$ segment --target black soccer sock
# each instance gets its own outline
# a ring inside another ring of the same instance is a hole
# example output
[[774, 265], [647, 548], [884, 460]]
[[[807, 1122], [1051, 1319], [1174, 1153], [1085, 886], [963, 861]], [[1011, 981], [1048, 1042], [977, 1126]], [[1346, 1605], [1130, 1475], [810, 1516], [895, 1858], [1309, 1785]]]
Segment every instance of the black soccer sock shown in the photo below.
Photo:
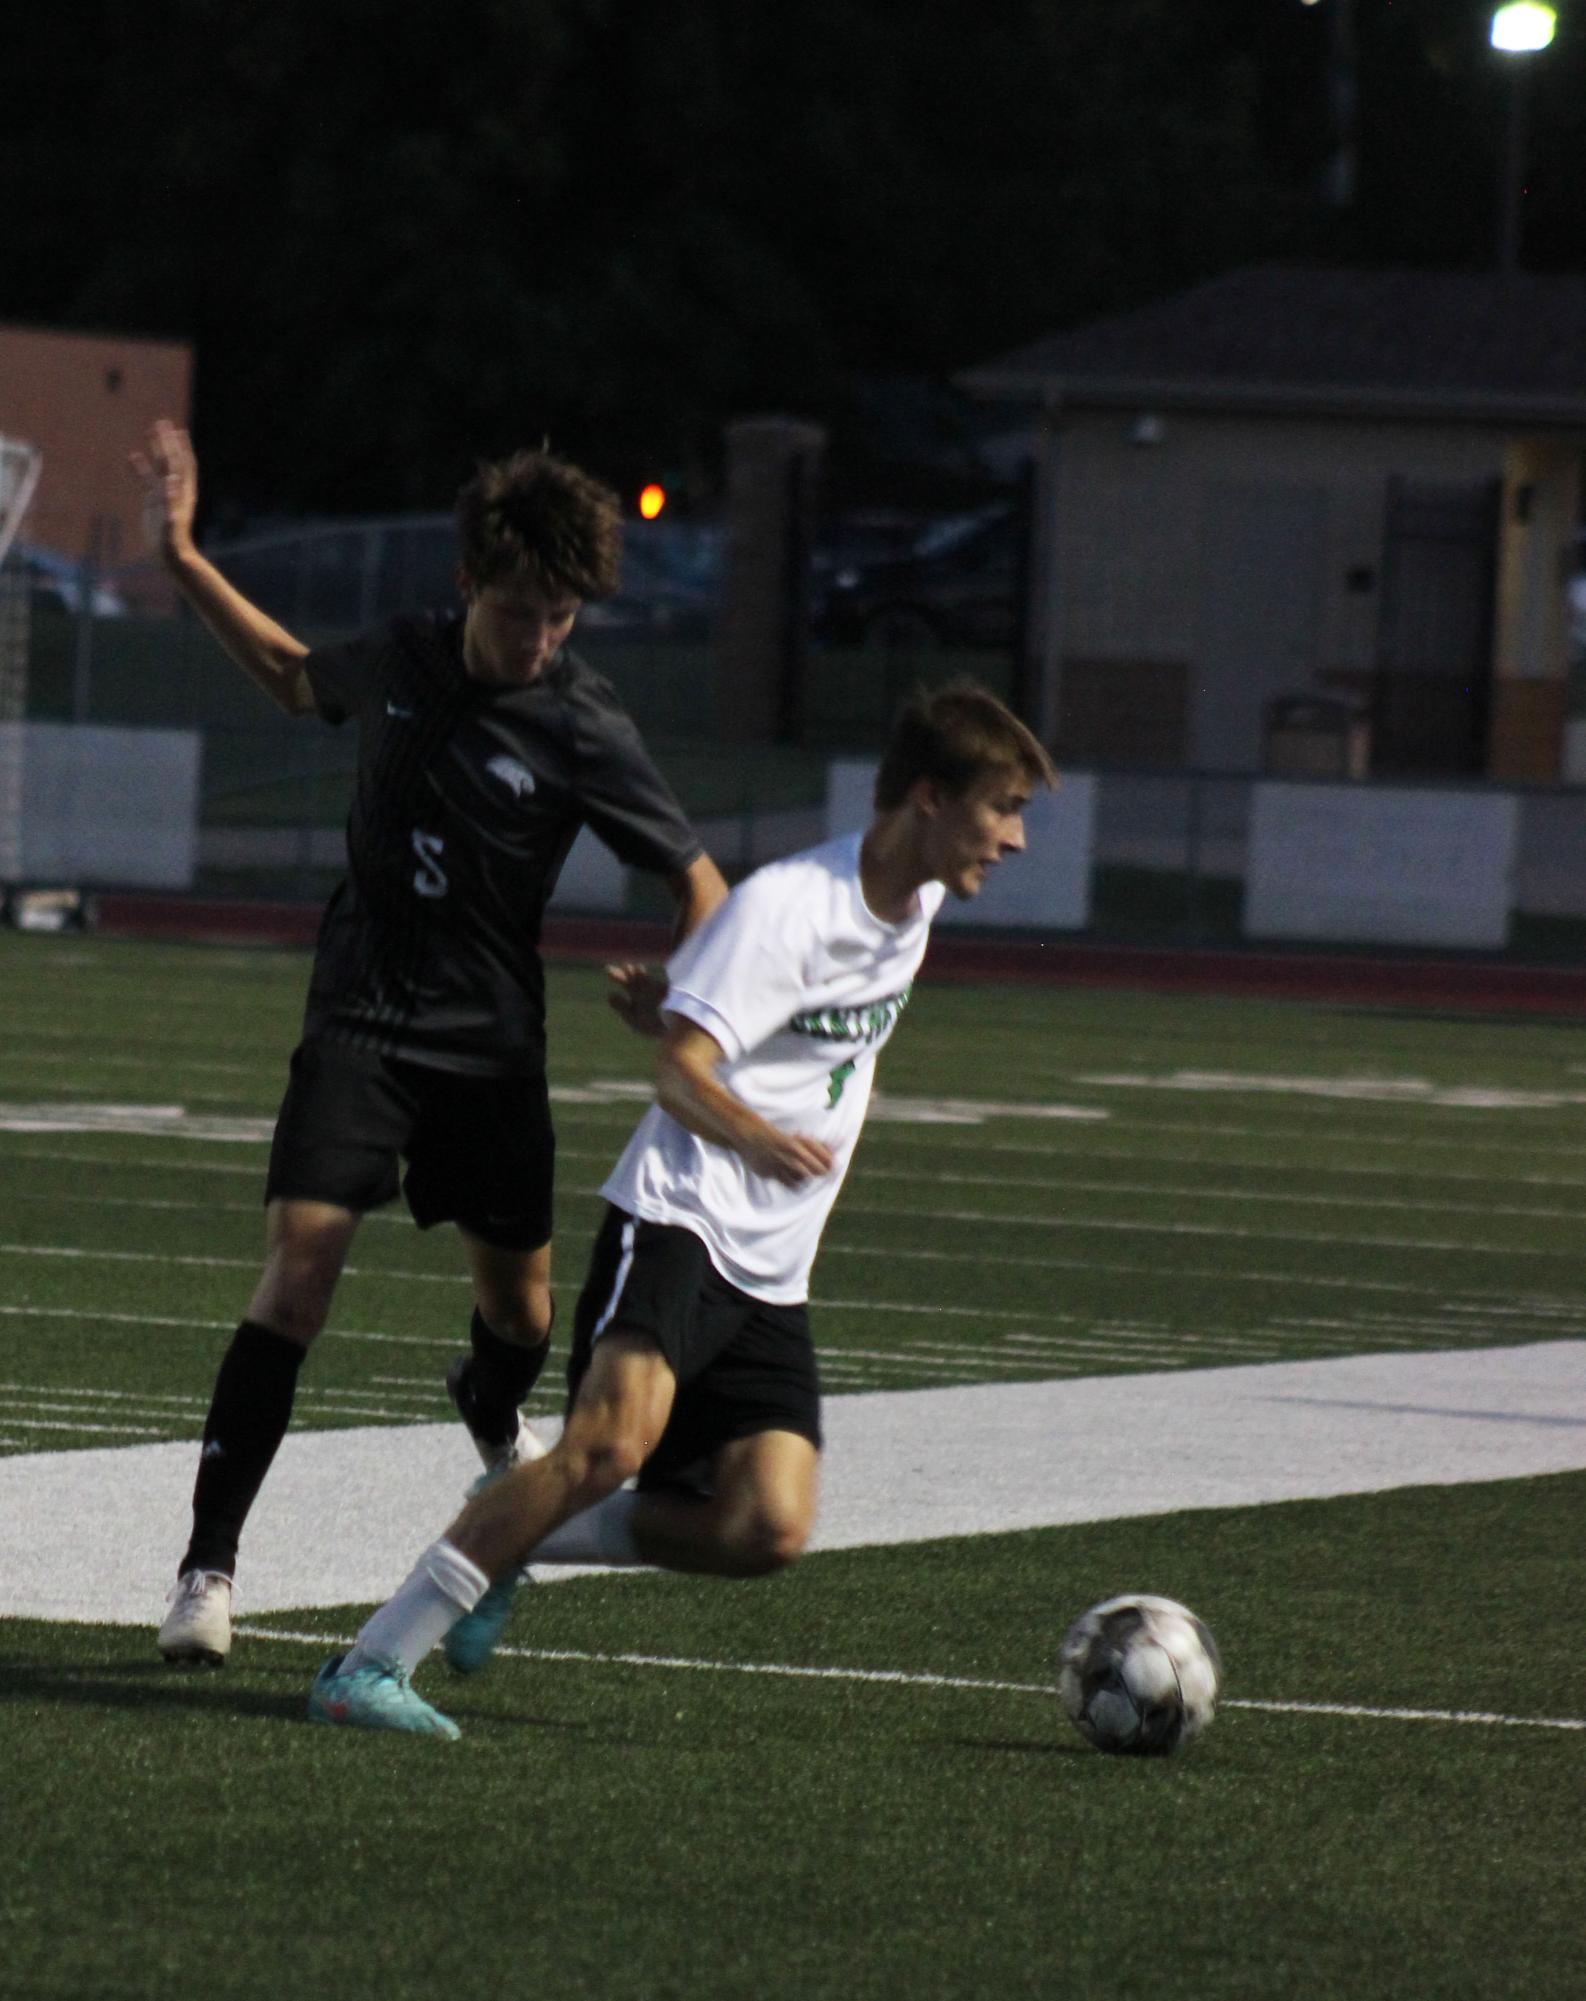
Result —
[[467, 1422], [471, 1431], [487, 1445], [507, 1445], [518, 1435], [518, 1409], [538, 1379], [549, 1353], [550, 1336], [531, 1348], [497, 1337], [476, 1308], [473, 1314], [470, 1335], [472, 1353], [464, 1374]]
[[206, 1423], [193, 1500], [193, 1534], [178, 1574], [197, 1568], [233, 1575], [241, 1531], [288, 1426], [305, 1349], [262, 1325], [243, 1320], [221, 1362]]

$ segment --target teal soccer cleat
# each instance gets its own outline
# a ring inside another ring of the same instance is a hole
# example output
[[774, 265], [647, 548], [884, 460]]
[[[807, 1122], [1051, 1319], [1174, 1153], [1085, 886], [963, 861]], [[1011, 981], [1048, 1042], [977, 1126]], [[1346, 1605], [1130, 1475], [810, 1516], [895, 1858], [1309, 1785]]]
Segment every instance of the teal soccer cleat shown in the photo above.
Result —
[[389, 1730], [456, 1740], [462, 1735], [457, 1725], [414, 1692], [406, 1675], [383, 1663], [346, 1670], [344, 1655], [335, 1655], [325, 1664], [313, 1682], [308, 1701], [308, 1717], [311, 1722], [360, 1728]]
[[443, 1652], [449, 1666], [459, 1674], [473, 1674], [484, 1668], [503, 1637], [521, 1580], [518, 1574], [510, 1573], [486, 1590], [472, 1610], [464, 1615], [448, 1630], [443, 1641]]

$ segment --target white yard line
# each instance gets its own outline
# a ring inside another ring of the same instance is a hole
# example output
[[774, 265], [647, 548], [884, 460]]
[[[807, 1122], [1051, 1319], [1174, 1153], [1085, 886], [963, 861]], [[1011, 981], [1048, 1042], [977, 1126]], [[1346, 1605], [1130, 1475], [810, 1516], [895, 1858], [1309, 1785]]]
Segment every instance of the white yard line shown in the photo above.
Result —
[[[236, 1320], [214, 1320], [59, 1307], [0, 1305], [0, 1316], [28, 1319], [62, 1319], [92, 1323], [125, 1324], [199, 1331], [235, 1331]], [[407, 1336], [373, 1331], [331, 1328], [321, 1338], [416, 1347], [434, 1350], [454, 1350], [458, 1344], [458, 1336]]]
[[[1586, 1341], [1559, 1341], [1526, 1346], [957, 1387], [830, 1397], [817, 1549], [844, 1548], [1417, 1486], [1516, 1478], [1586, 1468]], [[240, 1586], [252, 1612], [376, 1603], [401, 1580], [417, 1551], [453, 1516], [478, 1462], [455, 1422], [301, 1430], [288, 1435], [248, 1533]], [[0, 1615], [142, 1624], [154, 1616], [186, 1532], [195, 1459], [192, 1441], [19, 1456], [0, 1461]]]
[[[977, 1154], [1008, 1154], [1041, 1160], [1076, 1158], [1093, 1167], [1106, 1161], [1136, 1167], [1148, 1164], [1162, 1168], [1254, 1172], [1272, 1178], [1404, 1180], [1408, 1174], [1419, 1183], [1586, 1190], [1586, 1177], [1504, 1171], [1476, 1172], [1426, 1168], [1407, 1169], [1400, 1164], [1292, 1165], [1253, 1157], [1207, 1159], [1204, 1155], [1163, 1153], [1147, 1137], [1138, 1148], [1084, 1144], [997, 1142], [977, 1138], [955, 1140], [955, 1147]], [[7, 1147], [5, 1160], [41, 1161], [115, 1170], [141, 1168], [172, 1174], [228, 1175], [260, 1180], [261, 1164], [214, 1158], [174, 1158], [169, 1154], [91, 1154], [65, 1148]], [[869, 1179], [905, 1178], [934, 1185], [982, 1185], [1049, 1188], [1055, 1186], [1108, 1190], [1116, 1184], [1057, 1181], [1048, 1176], [1010, 1177], [968, 1175], [951, 1172], [923, 1175], [874, 1165], [875, 1147], [867, 1146], [854, 1171], [855, 1186]], [[613, 1150], [558, 1146], [559, 1160], [609, 1164]], [[1262, 1192], [1259, 1199], [1302, 1201], [1315, 1198]], [[1544, 1215], [1578, 1212], [1524, 1211]], [[1204, 1136], [1216, 1129], [1196, 1129]], [[1526, 1151], [1519, 1145], [1504, 1151]]]
[[[1204, 1280], [1223, 1286], [1234, 1283], [1443, 1299], [1450, 1288], [1444, 1283], [1433, 1285], [1404, 1280], [1366, 1279], [1350, 1274], [1235, 1268], [1198, 1268], [1175, 1261], [1170, 1268], [1173, 1281]], [[1164, 1265], [1126, 1261], [1013, 1253], [997, 1250], [994, 1261], [997, 1267], [1028, 1268], [1047, 1273], [1063, 1272], [1158, 1279], [1164, 1276]], [[883, 1258], [893, 1262], [976, 1263], [968, 1254], [943, 1250], [845, 1243], [834, 1237], [823, 1242], [821, 1256], [823, 1267], [836, 1257]], [[1462, 1286], [1470, 1311], [1486, 1310], [1479, 1302], [1514, 1298], [1514, 1287]], [[1586, 1298], [1561, 1298], [1548, 1302], [1549, 1310], [1577, 1321], [1586, 1320]], [[1349, 1239], [1352, 1249], [1360, 1249], [1359, 1240]], [[838, 1226], [847, 1212], [838, 1210]]]
[[1522, 1259], [1579, 1256], [1575, 1248], [1554, 1250], [1515, 1244], [1474, 1244], [1461, 1239], [1425, 1239], [1389, 1236], [1265, 1229], [1215, 1222], [1150, 1222], [1139, 1219], [1103, 1217], [1075, 1218], [1023, 1214], [1005, 1209], [985, 1211], [904, 1205], [898, 1209], [849, 1199], [841, 1212], [847, 1220], [860, 1216], [1002, 1228], [1247, 1241], [1347, 1249], [1355, 1253], [1373, 1249], [1472, 1255]]
[[[894, 1670], [862, 1669], [769, 1662], [745, 1662], [619, 1652], [501, 1646], [496, 1652], [500, 1659], [803, 1680], [831, 1681], [922, 1689], [1031, 1695], [1051, 1702], [1055, 1694], [1052, 1684]], [[1404, 1721], [1586, 1732], [1586, 1719], [1518, 1716], [1499, 1713], [1398, 1708], [1246, 1698], [1224, 1698], [1221, 1709], [1367, 1720]], [[351, 1635], [331, 1636], [313, 1632], [239, 1624], [235, 1631], [252, 1639], [322, 1646], [329, 1650], [351, 1646]]]

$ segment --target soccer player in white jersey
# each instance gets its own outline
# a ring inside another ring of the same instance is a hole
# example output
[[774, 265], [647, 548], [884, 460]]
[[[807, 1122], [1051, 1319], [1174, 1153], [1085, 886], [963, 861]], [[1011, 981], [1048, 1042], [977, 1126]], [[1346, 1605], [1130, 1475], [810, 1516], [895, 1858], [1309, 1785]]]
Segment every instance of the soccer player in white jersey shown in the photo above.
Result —
[[[1039, 741], [989, 692], [966, 682], [916, 699], [899, 719], [880, 764], [870, 826], [757, 871], [676, 952], [651, 997], [659, 1046], [657, 1095], [602, 1190], [609, 1205], [576, 1314], [567, 1425], [550, 1453], [487, 1478], [345, 1655], [329, 1660], [312, 1687], [308, 1714], [316, 1721], [457, 1737], [457, 1728], [411, 1688], [410, 1674], [439, 1643], [462, 1672], [482, 1667], [503, 1630], [516, 1581], [527, 1563], [645, 1564], [738, 1578], [770, 1572], [798, 1558], [814, 1525], [821, 1432], [817, 1372], [806, 1307], [812, 1262], [863, 1124], [877, 1055], [904, 1010], [942, 897], [974, 898], [991, 869], [1024, 848], [1023, 809], [1056, 775]], [[628, 1013], [641, 1012], [629, 973]]]

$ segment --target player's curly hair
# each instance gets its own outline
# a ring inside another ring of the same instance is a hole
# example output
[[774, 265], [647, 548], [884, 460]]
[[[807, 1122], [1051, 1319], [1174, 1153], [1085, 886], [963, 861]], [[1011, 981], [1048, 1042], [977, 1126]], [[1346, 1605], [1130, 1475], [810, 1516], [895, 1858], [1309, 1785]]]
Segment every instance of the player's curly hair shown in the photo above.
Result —
[[901, 711], [894, 724], [877, 773], [873, 800], [878, 810], [889, 811], [903, 804], [911, 787], [922, 777], [931, 779], [950, 795], [960, 795], [983, 776], [996, 771], [1018, 771], [1034, 786], [1054, 787], [1058, 776], [1053, 761], [1031, 730], [988, 690], [970, 679], [961, 679], [935, 690], [920, 688]]
[[462, 569], [472, 585], [483, 586], [515, 578], [528, 578], [555, 592], [589, 601], [612, 596], [619, 586], [622, 539], [621, 503], [615, 493], [579, 468], [543, 450], [520, 450], [501, 462], [483, 463], [457, 496], [455, 511]]

